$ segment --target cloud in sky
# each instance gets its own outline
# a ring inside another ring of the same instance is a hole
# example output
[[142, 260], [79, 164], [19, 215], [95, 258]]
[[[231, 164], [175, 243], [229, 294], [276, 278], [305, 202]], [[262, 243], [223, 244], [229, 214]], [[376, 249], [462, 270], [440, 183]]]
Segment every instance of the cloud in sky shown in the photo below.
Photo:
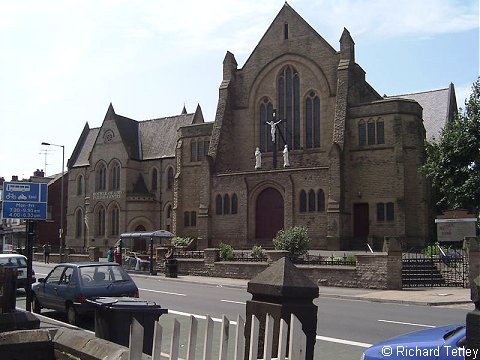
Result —
[[[241, 68], [283, 5], [283, 1], [273, 0], [178, 0], [174, 2], [162, 1], [93, 0], [47, 1], [24, 0], [20, 1], [0, 0], [0, 117], [5, 139], [1, 146], [2, 154], [21, 142], [21, 147], [15, 159], [1, 160], [0, 175], [8, 178], [14, 174], [28, 176], [34, 169], [43, 167], [43, 160], [38, 155], [40, 141], [65, 143], [68, 158], [86, 121], [93, 127], [100, 125], [109, 103], [113, 102], [118, 113], [138, 120], [177, 114], [185, 102], [189, 111], [193, 111], [198, 102], [202, 107], [206, 120], [213, 120], [222, 73], [222, 61], [227, 50], [234, 53]], [[478, 0], [398, 0], [394, 1], [374, 0], [292, 0], [288, 3], [323, 37], [336, 49], [344, 26], [348, 28], [357, 44], [358, 61], [380, 92], [407, 92], [433, 89], [439, 85], [405, 71], [413, 71], [416, 59], [400, 58], [391, 60], [391, 42], [406, 46], [415, 41], [423, 41], [475, 30], [477, 34], [476, 52], [478, 58]], [[451, 80], [458, 89], [469, 89], [475, 78], [458, 80], [453, 72], [446, 82], [442, 80], [441, 86], [446, 87]], [[6, 126], [7, 122], [24, 123], [22, 135]], [[418, 89], [403, 88], [405, 77], [417, 82]], [[384, 73], [382, 67], [398, 66], [400, 74]], [[59, 172], [58, 160], [52, 157], [51, 171]], [[447, 64], [452, 68], [459, 67], [470, 68], [470, 64]], [[405, 53], [412, 50], [401, 48], [398, 52]], [[370, 57], [382, 57], [377, 63]], [[384, 54], [378, 55], [379, 49], [386, 49]]]

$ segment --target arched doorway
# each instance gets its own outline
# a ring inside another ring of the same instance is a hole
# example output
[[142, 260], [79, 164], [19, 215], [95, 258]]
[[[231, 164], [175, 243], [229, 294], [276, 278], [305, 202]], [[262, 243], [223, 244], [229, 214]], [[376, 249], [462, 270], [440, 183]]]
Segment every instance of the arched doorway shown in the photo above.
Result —
[[263, 190], [258, 196], [256, 201], [255, 216], [255, 234], [256, 240], [265, 241], [271, 241], [279, 230], [283, 229], [284, 225], [284, 202], [281, 193], [275, 189], [270, 187]]

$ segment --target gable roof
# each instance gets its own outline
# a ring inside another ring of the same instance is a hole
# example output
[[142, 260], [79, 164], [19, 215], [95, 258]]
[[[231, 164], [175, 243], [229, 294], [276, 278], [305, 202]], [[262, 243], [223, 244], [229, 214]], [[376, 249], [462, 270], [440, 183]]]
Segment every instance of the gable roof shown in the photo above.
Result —
[[454, 115], [457, 111], [457, 107], [454, 89], [454, 85], [450, 84], [448, 88], [415, 93], [392, 96], [386, 98], [400, 98], [413, 100], [419, 103], [423, 109], [423, 119], [426, 132], [426, 137], [428, 141], [438, 140], [442, 129], [443, 129], [447, 122], [452, 120]]
[[[118, 129], [120, 136], [130, 158], [136, 160], [142, 160], [159, 159], [169, 157], [174, 157], [177, 138], [177, 132], [180, 127], [197, 123], [203, 123], [203, 115], [199, 105], [194, 113], [174, 116], [142, 121], [137, 121], [120, 115], [116, 115], [111, 104], [110, 105], [106, 117], [113, 119]], [[89, 158], [94, 147], [101, 128], [89, 128], [87, 123], [84, 128], [70, 159], [68, 163], [68, 167], [81, 167], [90, 165]]]

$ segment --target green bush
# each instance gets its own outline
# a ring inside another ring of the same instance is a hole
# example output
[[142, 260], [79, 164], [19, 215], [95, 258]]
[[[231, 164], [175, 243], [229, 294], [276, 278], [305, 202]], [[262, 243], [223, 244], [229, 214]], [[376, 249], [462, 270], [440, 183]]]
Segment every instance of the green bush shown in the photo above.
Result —
[[294, 226], [285, 230], [280, 230], [272, 241], [276, 250], [283, 250], [288, 251], [291, 258], [296, 258], [301, 256], [307, 253], [309, 248], [310, 239], [307, 233], [307, 229], [302, 226]]
[[256, 246], [253, 246], [251, 251], [251, 255], [254, 259], [259, 260], [265, 257], [264, 250], [261, 246], [260, 246], [254, 245]]
[[225, 261], [232, 260], [235, 258], [234, 251], [231, 245], [221, 243], [219, 246], [220, 251], [219, 255], [221, 260]]
[[429, 257], [437, 255], [439, 255], [440, 251], [436, 245], [432, 245], [428, 246], [423, 249], [423, 253], [424, 255]]
[[174, 237], [171, 242], [172, 245], [176, 247], [186, 246], [189, 245], [192, 240], [192, 238], [188, 237]]

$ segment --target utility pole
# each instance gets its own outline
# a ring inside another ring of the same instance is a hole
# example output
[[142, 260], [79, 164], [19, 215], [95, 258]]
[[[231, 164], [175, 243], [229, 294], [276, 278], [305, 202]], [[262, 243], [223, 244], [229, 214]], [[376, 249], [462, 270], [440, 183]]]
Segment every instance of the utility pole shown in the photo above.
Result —
[[50, 152], [54, 152], [54, 150], [53, 150], [44, 149], [39, 152], [40, 155], [44, 155], [44, 175], [47, 176], [47, 165], [51, 165], [47, 163], [47, 157]]

